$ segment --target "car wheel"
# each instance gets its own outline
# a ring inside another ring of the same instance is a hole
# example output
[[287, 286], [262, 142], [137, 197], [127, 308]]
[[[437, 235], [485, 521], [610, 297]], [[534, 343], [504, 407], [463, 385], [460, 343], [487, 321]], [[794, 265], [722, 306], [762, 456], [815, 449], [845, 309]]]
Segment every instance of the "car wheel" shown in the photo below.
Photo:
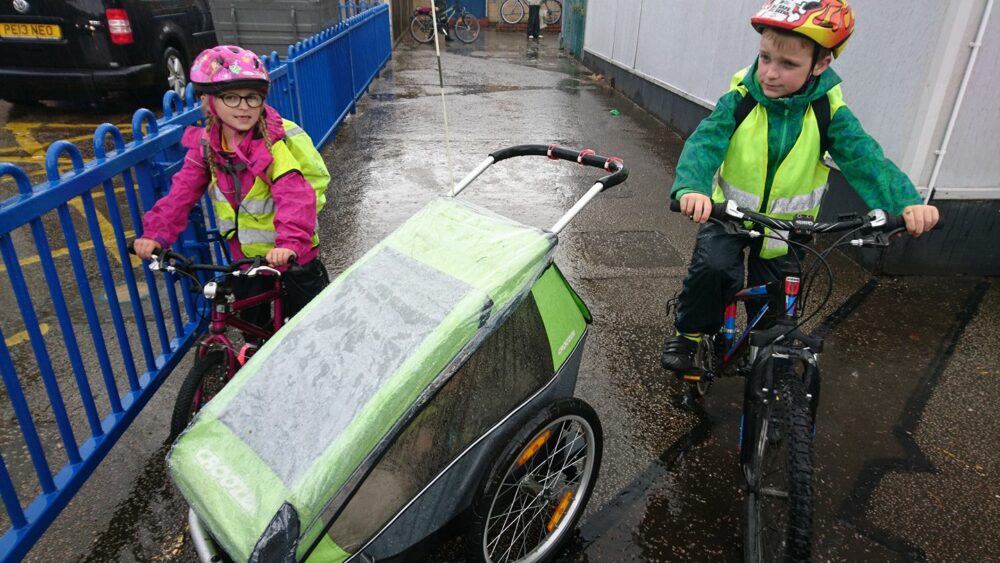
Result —
[[175, 48], [168, 46], [164, 51], [161, 57], [159, 71], [157, 77], [157, 93], [162, 95], [164, 89], [174, 91], [183, 99], [187, 82], [187, 64], [182, 53]]

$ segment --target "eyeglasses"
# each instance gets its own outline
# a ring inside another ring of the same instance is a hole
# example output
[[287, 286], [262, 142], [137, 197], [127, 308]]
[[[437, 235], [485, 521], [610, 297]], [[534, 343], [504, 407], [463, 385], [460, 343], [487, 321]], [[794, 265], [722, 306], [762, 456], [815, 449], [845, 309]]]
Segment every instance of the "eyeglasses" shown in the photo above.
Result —
[[258, 108], [263, 104], [264, 98], [256, 92], [246, 96], [241, 96], [234, 93], [225, 93], [218, 97], [225, 106], [232, 108], [238, 108], [243, 100], [244, 100], [249, 108]]

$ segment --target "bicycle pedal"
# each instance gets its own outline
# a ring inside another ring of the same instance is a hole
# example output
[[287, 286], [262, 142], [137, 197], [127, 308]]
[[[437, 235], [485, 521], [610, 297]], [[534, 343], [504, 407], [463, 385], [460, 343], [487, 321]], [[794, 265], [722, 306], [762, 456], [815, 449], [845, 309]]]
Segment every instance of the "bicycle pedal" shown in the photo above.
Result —
[[681, 376], [684, 381], [695, 382], [700, 382], [704, 378], [699, 374], [695, 374], [685, 374]]

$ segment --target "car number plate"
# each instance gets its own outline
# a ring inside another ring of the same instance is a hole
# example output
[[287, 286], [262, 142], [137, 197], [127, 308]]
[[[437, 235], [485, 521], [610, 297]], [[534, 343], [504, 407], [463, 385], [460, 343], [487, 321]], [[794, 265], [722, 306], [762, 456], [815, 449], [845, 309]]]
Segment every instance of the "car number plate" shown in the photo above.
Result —
[[52, 24], [18, 23], [4, 22], [0, 22], [0, 38], [56, 40], [61, 39], [61, 29], [58, 25]]

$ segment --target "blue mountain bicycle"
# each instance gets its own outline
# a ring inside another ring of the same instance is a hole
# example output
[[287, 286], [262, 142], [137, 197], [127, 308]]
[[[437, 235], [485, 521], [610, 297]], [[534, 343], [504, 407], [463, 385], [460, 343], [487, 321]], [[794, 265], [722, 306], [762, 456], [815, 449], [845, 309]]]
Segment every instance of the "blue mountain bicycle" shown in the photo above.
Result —
[[[833, 249], [843, 246], [887, 248], [892, 236], [905, 231], [903, 218], [876, 209], [866, 216], [846, 216], [835, 222], [819, 222], [806, 215], [791, 220], [779, 219], [736, 206], [734, 200], [714, 205], [710, 219], [726, 228], [727, 233], [748, 239], [773, 238], [786, 242], [797, 255], [811, 254], [816, 260], [803, 268], [804, 257], [794, 261], [780, 282], [740, 289], [725, 310], [723, 328], [716, 334], [703, 335], [695, 356], [694, 368], [679, 375], [695, 397], [705, 395], [716, 378], [734, 376], [745, 377], [745, 386], [739, 445], [745, 484], [744, 509], [744, 561], [809, 561], [811, 556], [814, 503], [813, 472], [813, 439], [820, 389], [819, 357], [823, 349], [823, 336], [805, 331], [801, 326], [824, 307], [832, 292], [833, 273], [825, 259]], [[827, 272], [830, 281], [823, 301], [809, 314], [803, 315], [816, 269]], [[737, 301], [765, 300], [744, 331], [737, 330]], [[811, 245], [814, 234], [846, 233], [821, 251]], [[758, 326], [769, 308], [778, 312], [774, 325], [768, 329]], [[680, 211], [679, 201], [672, 200], [671, 211]]]

